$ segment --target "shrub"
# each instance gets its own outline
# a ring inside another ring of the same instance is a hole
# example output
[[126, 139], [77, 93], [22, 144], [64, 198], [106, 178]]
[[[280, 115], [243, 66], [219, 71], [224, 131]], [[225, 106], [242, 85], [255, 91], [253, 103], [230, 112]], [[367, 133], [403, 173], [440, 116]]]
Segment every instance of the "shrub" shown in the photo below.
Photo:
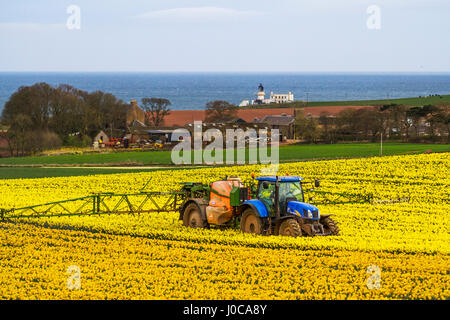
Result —
[[38, 152], [42, 152], [44, 150], [48, 150], [60, 148], [62, 144], [62, 140], [56, 133], [49, 131], [31, 131], [27, 133], [26, 140], [26, 150], [33, 154]]
[[92, 140], [89, 136], [85, 135], [82, 136], [78, 135], [69, 135], [65, 137], [64, 142], [64, 146], [78, 147], [79, 148], [90, 147], [92, 144]]

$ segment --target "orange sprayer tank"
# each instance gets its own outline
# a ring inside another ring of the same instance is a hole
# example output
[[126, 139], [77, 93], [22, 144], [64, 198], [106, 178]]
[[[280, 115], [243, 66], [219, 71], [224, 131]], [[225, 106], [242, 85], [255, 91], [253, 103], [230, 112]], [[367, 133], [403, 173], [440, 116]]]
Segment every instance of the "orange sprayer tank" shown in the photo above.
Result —
[[233, 215], [232, 208], [230, 202], [230, 195], [233, 187], [244, 187], [240, 179], [231, 178], [226, 181], [218, 181], [211, 184], [211, 189], [209, 206], [206, 208], [207, 218], [209, 223], [219, 225], [224, 224], [228, 222], [232, 219]]

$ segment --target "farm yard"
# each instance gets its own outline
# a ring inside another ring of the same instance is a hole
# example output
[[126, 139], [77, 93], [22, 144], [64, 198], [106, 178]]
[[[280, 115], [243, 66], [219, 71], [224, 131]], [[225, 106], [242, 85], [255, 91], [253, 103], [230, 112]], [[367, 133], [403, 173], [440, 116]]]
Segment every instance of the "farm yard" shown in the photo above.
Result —
[[[340, 227], [341, 235], [328, 237], [287, 237], [244, 234], [234, 229], [187, 229], [178, 220], [177, 212], [141, 214], [43, 218], [0, 222], [0, 299], [377, 299], [446, 299], [450, 298], [449, 257], [450, 252], [449, 181], [450, 154], [429, 154], [280, 164], [280, 174], [300, 175], [307, 180], [318, 178], [323, 182], [320, 189], [325, 191], [373, 194], [376, 199], [395, 199], [409, 197], [409, 203], [320, 205], [321, 214], [333, 214]], [[191, 181], [207, 183], [229, 176], [239, 176], [248, 182], [252, 173], [259, 174], [260, 166], [239, 166], [71, 177], [1, 180], [0, 208], [14, 208], [79, 197], [102, 192], [126, 193], [137, 192], [151, 178], [150, 190], [155, 191], [176, 191], [180, 182]], [[80, 267], [81, 290], [69, 290], [66, 284], [69, 275], [65, 272], [70, 265]], [[370, 289], [367, 284], [373, 274], [371, 265], [380, 270], [380, 287]]]

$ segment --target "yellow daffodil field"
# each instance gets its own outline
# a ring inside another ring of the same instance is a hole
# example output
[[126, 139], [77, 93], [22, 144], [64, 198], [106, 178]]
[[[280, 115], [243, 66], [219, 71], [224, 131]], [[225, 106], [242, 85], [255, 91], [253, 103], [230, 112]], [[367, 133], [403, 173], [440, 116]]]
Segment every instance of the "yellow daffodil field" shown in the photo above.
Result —
[[[332, 214], [341, 231], [339, 236], [293, 238], [289, 237], [243, 234], [239, 230], [222, 228], [198, 229], [185, 228], [179, 220], [179, 212], [93, 216], [73, 216], [4, 221], [0, 223], [0, 299], [450, 299], [450, 221], [448, 213], [450, 209], [450, 153], [440, 153], [342, 160], [288, 163], [280, 165], [279, 175], [299, 175], [309, 181], [321, 179], [320, 190], [364, 195], [372, 194], [375, 200], [409, 199], [409, 202], [393, 202], [328, 205], [318, 206], [322, 214]], [[74, 177], [0, 180], [0, 208], [9, 209], [74, 198], [102, 192], [137, 193], [150, 178], [152, 181], [145, 190], [162, 192], [179, 190], [182, 182], [210, 183], [228, 176], [238, 176], [250, 183], [252, 173], [259, 175], [261, 166], [235, 166]]]

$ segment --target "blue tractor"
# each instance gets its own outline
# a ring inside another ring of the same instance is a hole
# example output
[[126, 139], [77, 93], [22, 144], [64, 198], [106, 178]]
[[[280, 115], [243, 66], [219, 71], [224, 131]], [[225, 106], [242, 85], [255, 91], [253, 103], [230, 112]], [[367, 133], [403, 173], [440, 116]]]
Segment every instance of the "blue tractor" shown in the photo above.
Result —
[[[256, 179], [258, 183], [255, 194], [255, 199], [245, 201], [240, 208], [242, 214], [240, 226], [242, 231], [249, 233], [282, 235], [296, 237], [306, 235], [312, 236], [317, 235], [339, 235], [339, 230], [335, 222], [331, 219], [329, 215], [320, 215], [318, 208], [305, 202], [305, 197], [302, 185], [303, 178], [294, 176], [273, 176], [271, 177], [261, 177]], [[320, 182], [317, 179], [314, 186], [319, 187]]]
[[[272, 176], [256, 178], [257, 184], [252, 188], [245, 187], [239, 178], [228, 178], [223, 181], [217, 181], [208, 186], [197, 184], [188, 184], [184, 186], [184, 190], [197, 196], [187, 196], [186, 200], [179, 209], [181, 219], [186, 227], [209, 227], [213, 225], [223, 226], [239, 224], [242, 232], [265, 235], [278, 235], [298, 237], [303, 236], [314, 236], [339, 235], [339, 230], [335, 222], [329, 215], [320, 215], [318, 208], [305, 202], [305, 197], [302, 184], [303, 178], [295, 176]], [[319, 187], [320, 183], [317, 179], [314, 187]]]

